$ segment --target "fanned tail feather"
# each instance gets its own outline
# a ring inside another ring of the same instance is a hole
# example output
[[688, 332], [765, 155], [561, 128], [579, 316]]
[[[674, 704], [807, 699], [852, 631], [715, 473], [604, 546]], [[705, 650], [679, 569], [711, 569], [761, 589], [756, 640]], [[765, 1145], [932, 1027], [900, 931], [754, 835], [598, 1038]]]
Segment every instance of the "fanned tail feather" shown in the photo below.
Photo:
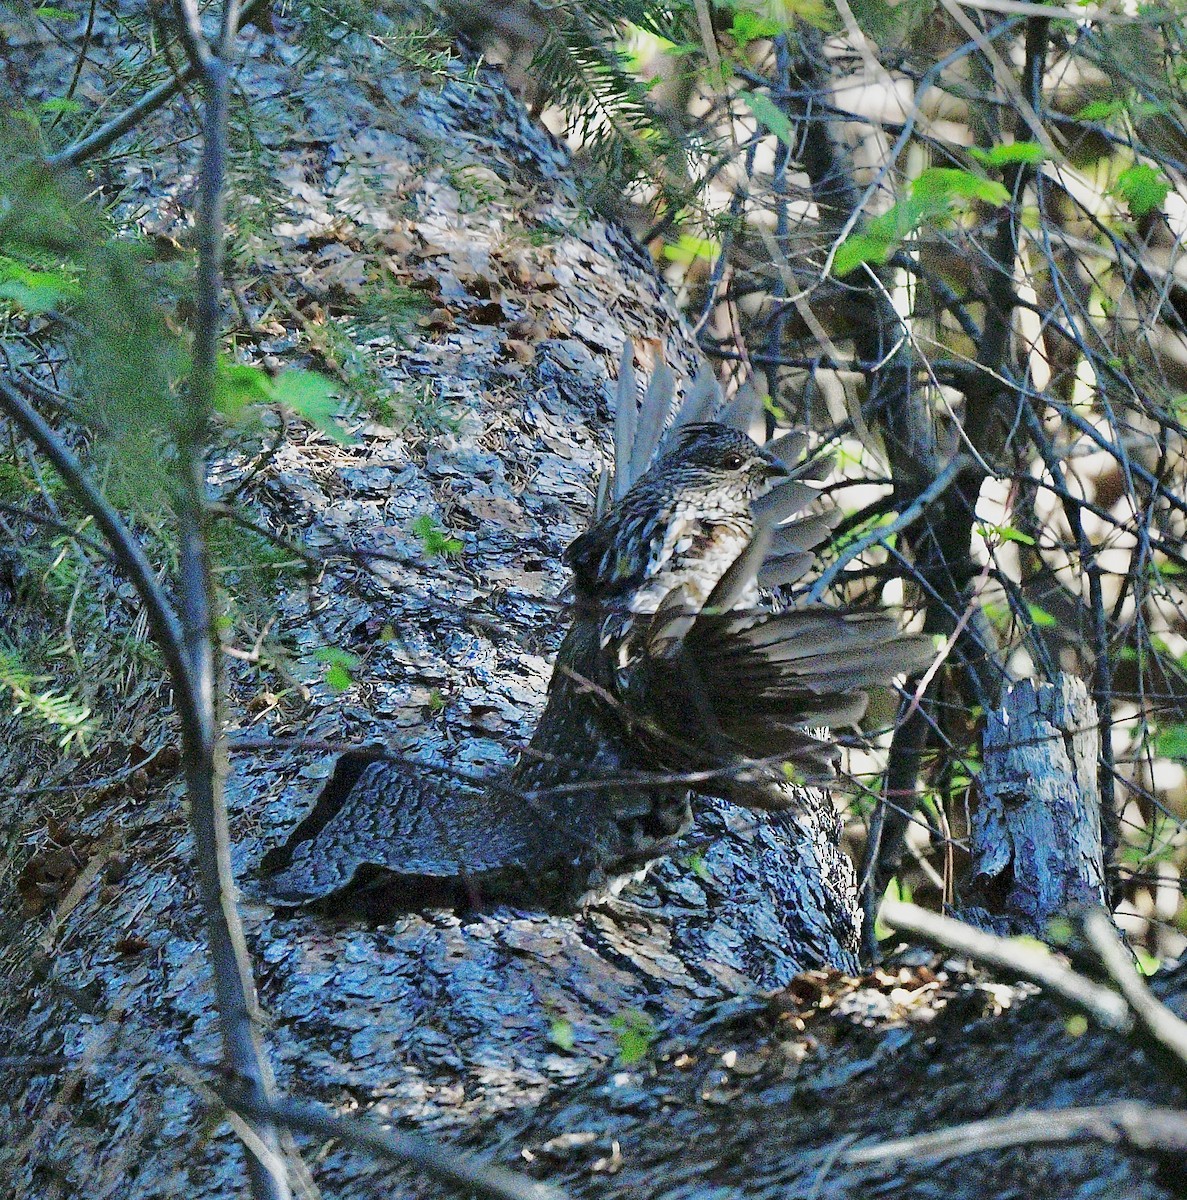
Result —
[[[748, 382], [728, 404], [711, 370], [704, 366], [679, 400], [676, 396], [676, 375], [666, 363], [658, 363], [640, 400], [633, 360], [634, 346], [628, 339], [622, 355], [615, 395], [614, 447], [613, 464], [601, 474], [594, 516], [600, 517], [629, 490], [655, 459], [669, 450], [678, 431], [692, 424], [712, 420], [746, 432], [752, 432], [763, 414], [760, 388]], [[803, 554], [825, 541], [842, 516], [838, 509], [800, 515], [819, 495], [808, 483], [822, 477], [832, 466], [828, 457], [800, 463], [809, 441], [806, 431], [794, 430], [767, 443], [766, 450], [795, 471], [792, 478], [774, 488], [754, 506], [756, 520], [772, 527], [766, 561], [755, 575], [761, 588], [770, 589], [795, 583], [810, 569], [813, 559]]]

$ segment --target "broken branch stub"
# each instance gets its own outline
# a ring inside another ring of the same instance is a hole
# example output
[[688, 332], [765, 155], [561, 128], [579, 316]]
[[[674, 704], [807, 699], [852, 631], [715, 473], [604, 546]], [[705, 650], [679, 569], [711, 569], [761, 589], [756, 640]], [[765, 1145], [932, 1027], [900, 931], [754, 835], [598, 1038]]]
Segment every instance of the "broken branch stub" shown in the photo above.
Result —
[[1044, 936], [1050, 920], [1073, 905], [1105, 906], [1106, 892], [1098, 771], [1100, 737], [1098, 712], [1082, 680], [1061, 674], [1053, 684], [1024, 680], [1008, 687], [1000, 707], [989, 714], [985, 736], [981, 799], [972, 821], [972, 902], [984, 910], [984, 922], [1002, 933]]

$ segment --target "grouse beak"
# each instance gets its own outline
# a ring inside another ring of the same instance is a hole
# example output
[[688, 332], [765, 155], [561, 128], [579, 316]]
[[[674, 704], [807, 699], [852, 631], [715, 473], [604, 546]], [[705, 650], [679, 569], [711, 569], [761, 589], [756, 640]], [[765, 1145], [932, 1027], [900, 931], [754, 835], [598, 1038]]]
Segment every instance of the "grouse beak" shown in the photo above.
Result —
[[793, 471], [777, 459], [769, 457], [765, 467], [765, 479], [770, 483], [774, 484], [791, 477]]

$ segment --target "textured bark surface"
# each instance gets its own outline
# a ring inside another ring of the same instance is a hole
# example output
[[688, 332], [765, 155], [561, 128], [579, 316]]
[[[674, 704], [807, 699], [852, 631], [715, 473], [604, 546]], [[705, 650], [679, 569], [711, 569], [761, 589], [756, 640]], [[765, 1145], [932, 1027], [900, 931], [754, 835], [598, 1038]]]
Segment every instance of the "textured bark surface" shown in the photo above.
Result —
[[[795, 976], [824, 962], [852, 968], [852, 869], [838, 851], [832, 810], [764, 820], [721, 803], [706, 806], [685, 849], [624, 902], [569, 919], [496, 912], [410, 916], [382, 926], [325, 915], [282, 914], [250, 896], [244, 907], [279, 1084], [289, 1092], [413, 1125], [494, 1153], [593, 1196], [740, 1197], [807, 1195], [1172, 1195], [1153, 1162], [1091, 1147], [1008, 1155], [963, 1167], [850, 1175], [825, 1169], [830, 1149], [842, 1136], [904, 1132], [1033, 1102], [1060, 1105], [1156, 1091], [1145, 1064], [1092, 1036], [1069, 1040], [1060, 1017], [1034, 1004], [999, 1015], [1013, 992], [922, 967], [855, 986], [838, 975]], [[375, 548], [390, 556], [370, 572], [355, 559], [334, 558], [310, 593], [296, 583], [271, 598], [272, 635], [288, 657], [274, 679], [232, 659], [233, 734], [364, 743], [381, 738], [425, 763], [476, 774], [505, 764], [541, 708], [549, 658], [563, 629], [561, 549], [586, 523], [606, 426], [605, 380], [629, 334], [690, 373], [690, 342], [648, 261], [620, 232], [579, 211], [565, 154], [534, 128], [492, 75], [444, 81], [407, 75], [365, 43], [311, 65], [286, 44], [254, 32], [240, 82], [265, 103], [255, 132], [273, 159], [283, 260], [261, 243], [254, 267], [295, 307], [303, 294], [294, 279], [334, 269], [347, 296], [357, 273], [379, 260], [440, 305], [424, 328], [369, 343], [388, 395], [421, 417], [402, 429], [370, 424], [350, 448], [295, 433], [244, 493], [260, 519], [316, 549]], [[211, 1131], [188, 1072], [217, 1063], [218, 1039], [190, 866], [193, 857], [171, 755], [158, 753], [135, 783], [121, 769], [128, 751], [167, 749], [173, 736], [158, 682], [113, 698], [106, 760], [69, 764], [4, 723], [1, 817], [9, 881], [19, 874], [43, 888], [40, 908], [9, 885], [0, 898], [0, 1043], [6, 1056], [65, 1056], [70, 1065], [0, 1067], [0, 1191], [15, 1197], [230, 1197], [243, 1194], [242, 1152], [225, 1124]], [[284, 748], [234, 756], [229, 786], [237, 869], [245, 879], [311, 804], [335, 756]], [[438, 1196], [441, 1188], [393, 1173], [332, 1146], [304, 1146], [325, 1197]], [[185, 146], [147, 166], [130, 194], [149, 235], [185, 234], [175, 201], [191, 186]], [[60, 47], [12, 41], [7, 69], [51, 88], [73, 61]], [[464, 542], [457, 560], [427, 562], [411, 524], [428, 513]], [[353, 686], [339, 697], [311, 653], [327, 644], [356, 652]], [[299, 361], [300, 337], [272, 328], [260, 351]], [[177, 116], [160, 115], [151, 130], [165, 145]], [[242, 478], [242, 462], [218, 465], [220, 485]], [[101, 14], [92, 53], [112, 52]], [[770, 1005], [755, 990], [791, 988]], [[452, 432], [431, 423], [445, 407]]]
[[1100, 743], [1099, 718], [1083, 681], [1063, 674], [1055, 685], [1023, 680], [1007, 689], [1000, 708], [989, 713], [984, 744], [985, 768], [981, 778], [981, 796], [971, 826], [974, 892], [993, 914], [992, 923], [1003, 932], [1044, 937], [1049, 922], [1069, 906], [1104, 904], [1106, 898], [1100, 798], [1097, 778]]
[[[1183, 1094], [1159, 1079], [1141, 1055], [1096, 1032], [1069, 1036], [1063, 1015], [1047, 1001], [910, 952], [916, 967], [892, 966], [860, 982], [806, 976], [767, 1001], [743, 1001], [703, 1012], [699, 1020], [658, 1044], [644, 1067], [608, 1072], [548, 1101], [507, 1140], [525, 1147], [577, 1196], [600, 1200], [747, 1200], [907, 1198], [914, 1200], [1018, 1200], [1022, 1198], [1164, 1200], [1185, 1195], [1181, 1158], [1134, 1155], [1100, 1143], [987, 1151], [944, 1162], [926, 1160], [847, 1167], [840, 1156], [857, 1142], [884, 1141], [1027, 1109], [1058, 1109], [1123, 1099], [1181, 1106]], [[1181, 1014], [1187, 1007], [1187, 975], [1181, 967], [1159, 990]]]
[[[419, 393], [447, 407], [449, 432], [427, 420], [362, 426], [360, 444], [344, 447], [297, 431], [243, 493], [257, 519], [319, 551], [368, 548], [389, 556], [373, 569], [339, 557], [326, 567], [310, 597], [299, 584], [273, 597], [271, 634], [307, 682], [308, 698], [278, 700], [255, 671], [232, 659], [232, 733], [364, 744], [380, 739], [425, 763], [476, 774], [504, 765], [541, 710], [549, 660], [564, 626], [562, 549], [587, 523], [607, 425], [607, 381], [629, 335], [691, 375], [691, 342], [645, 256], [622, 233], [579, 210], [565, 153], [529, 123], [494, 75], [429, 82], [399, 72], [372, 46], [310, 68], [280, 38], [254, 34], [239, 82], [264, 103], [257, 131], [277, 157], [277, 196], [288, 242], [271, 287], [281, 290], [333, 254], [347, 281], [380, 256], [390, 271], [437, 296], [450, 315], [370, 346], [394, 402]], [[626, 1022], [662, 1025], [753, 987], [781, 987], [807, 966], [854, 967], [853, 869], [837, 847], [839, 825], [830, 803], [801, 816], [757, 817], [722, 803], [706, 803], [680, 857], [664, 865], [622, 905], [566, 919], [512, 913], [411, 916], [385, 926], [282, 913], [249, 901], [245, 911], [281, 1087], [338, 1103], [349, 1096], [420, 1124], [456, 1126], [529, 1104], [614, 1057]], [[90, 1195], [108, 1184], [125, 1196], [236, 1194], [242, 1157], [230, 1133], [202, 1137], [202, 1107], [169, 1063], [214, 1063], [218, 1045], [178, 781], [150, 770], [151, 788], [5, 795], [0, 820], [27, 878], [64, 841], [73, 867], [50, 907], [34, 912], [10, 889], [0, 934], [6, 1052], [86, 1059], [81, 1072], [9, 1075], [0, 1176], [13, 1196]], [[311, 806], [334, 755], [284, 750], [234, 757], [228, 788], [236, 867], [251, 893], [259, 860]], [[192, 163], [161, 161], [127, 197], [142, 202], [144, 231], [172, 237]], [[116, 731], [107, 762], [119, 761], [119, 734], [153, 751], [173, 738], [155, 687], [112, 706]], [[34, 786], [65, 783], [38, 746], [15, 733], [5, 746], [6, 777]], [[353, 651], [361, 659], [351, 690], [336, 696], [309, 655], [322, 645]], [[462, 554], [429, 562], [411, 526], [424, 513], [461, 536]], [[11, 64], [51, 86], [53, 49], [26, 43]], [[234, 459], [216, 466], [218, 486], [235, 485], [247, 464]], [[261, 348], [280, 355], [298, 339], [274, 332]], [[573, 1048], [561, 1053], [550, 1032], [571, 1027]], [[81, 763], [68, 780], [82, 784], [101, 769]], [[508, 346], [517, 330], [529, 339], [530, 354]], [[171, 117], [161, 113], [152, 129], [165, 138]], [[481, 179], [481, 205], [466, 191]]]

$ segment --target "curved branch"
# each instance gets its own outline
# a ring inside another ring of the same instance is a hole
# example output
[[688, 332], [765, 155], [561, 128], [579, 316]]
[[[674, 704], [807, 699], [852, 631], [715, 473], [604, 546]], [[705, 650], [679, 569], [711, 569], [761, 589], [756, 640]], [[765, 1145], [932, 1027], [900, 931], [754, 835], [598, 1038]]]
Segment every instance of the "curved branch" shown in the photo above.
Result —
[[0, 376], [0, 406], [50, 462], [83, 508], [90, 514], [110, 546], [114, 557], [129, 578], [145, 608], [151, 633], [160, 648], [176, 693], [176, 704], [183, 724], [197, 720], [199, 701], [186, 662], [181, 624], [171, 602], [158, 582], [153, 568], [136, 537], [90, 478], [77, 458], [56, 433], [8, 380]]

